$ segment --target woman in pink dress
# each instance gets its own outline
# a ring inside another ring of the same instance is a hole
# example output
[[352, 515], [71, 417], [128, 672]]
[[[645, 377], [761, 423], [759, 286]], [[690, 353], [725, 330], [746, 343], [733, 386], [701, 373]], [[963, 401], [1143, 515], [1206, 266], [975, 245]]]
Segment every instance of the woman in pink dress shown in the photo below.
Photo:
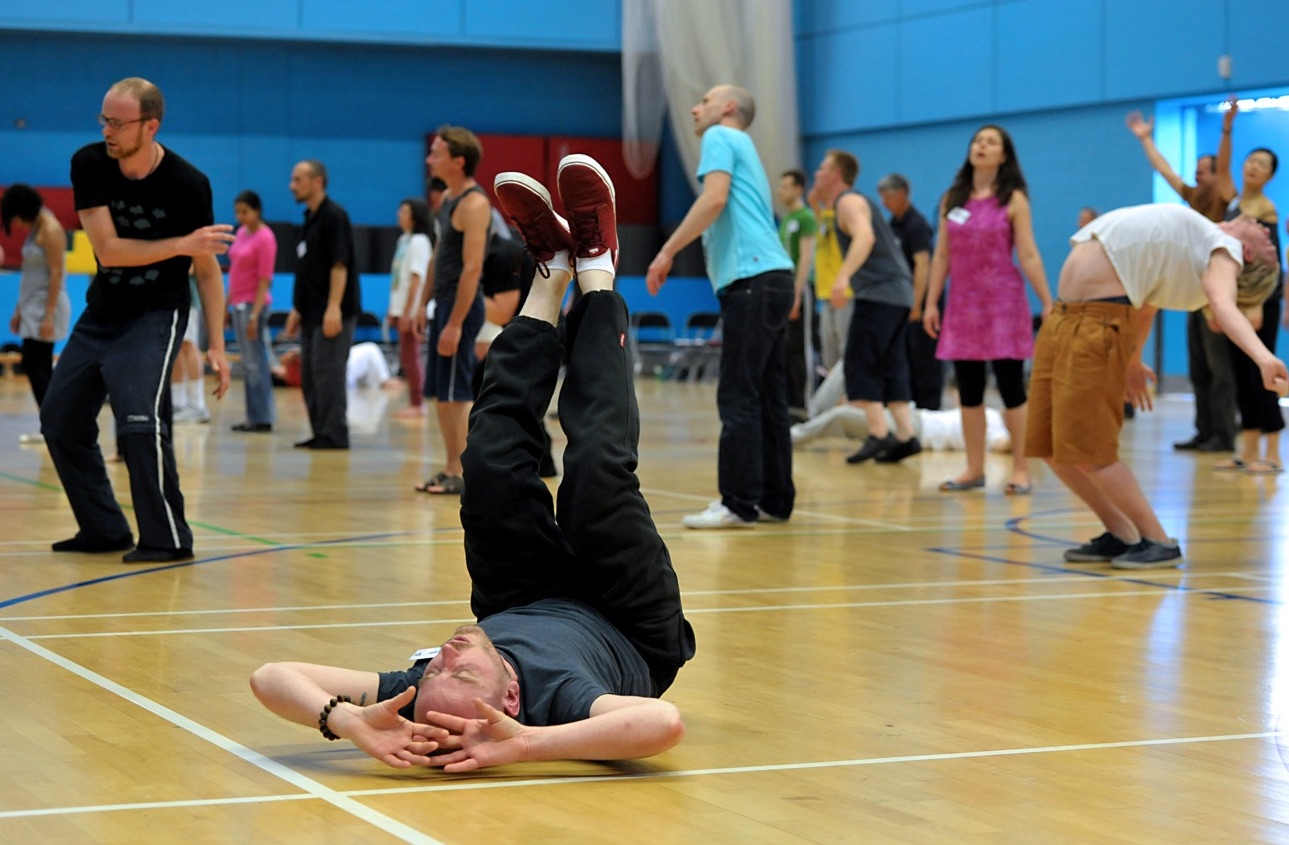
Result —
[[[1021, 270], [1040, 301], [1044, 319], [1053, 305], [1033, 230], [1025, 180], [1009, 135], [999, 126], [987, 125], [975, 132], [965, 161], [941, 202], [938, 237], [932, 261], [923, 324], [929, 335], [938, 337], [937, 358], [954, 362], [967, 458], [965, 472], [941, 484], [941, 490], [956, 491], [983, 488], [986, 426], [984, 402], [987, 363], [991, 364], [1005, 408], [1003, 415], [1014, 444], [1024, 443], [1027, 397], [1023, 363], [1033, 352], [1033, 324]], [[1022, 449], [1015, 448], [1011, 478], [1003, 489], [1009, 494], [1028, 494], [1031, 488], [1030, 470]], [[947, 277], [951, 278], [943, 319], [937, 305]], [[1013, 262], [1013, 250], [1021, 267]]]

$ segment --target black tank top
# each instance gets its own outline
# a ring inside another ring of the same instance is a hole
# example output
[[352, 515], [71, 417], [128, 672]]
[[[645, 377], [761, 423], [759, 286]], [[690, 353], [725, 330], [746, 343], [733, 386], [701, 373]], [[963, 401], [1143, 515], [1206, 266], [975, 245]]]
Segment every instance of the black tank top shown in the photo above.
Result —
[[[441, 304], [454, 302], [463, 266], [464, 233], [453, 228], [451, 218], [460, 201], [475, 191], [487, 197], [482, 189], [476, 184], [458, 196], [443, 200], [436, 221], [436, 228], [439, 233], [434, 259], [434, 300]], [[491, 238], [491, 220], [487, 237]], [[485, 243], [485, 256], [488, 249]]]

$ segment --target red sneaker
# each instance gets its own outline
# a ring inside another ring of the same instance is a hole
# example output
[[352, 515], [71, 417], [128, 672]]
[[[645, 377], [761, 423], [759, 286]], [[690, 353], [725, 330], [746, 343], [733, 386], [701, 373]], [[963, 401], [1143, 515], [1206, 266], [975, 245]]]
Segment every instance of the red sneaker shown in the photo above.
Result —
[[538, 182], [525, 174], [514, 172], [504, 172], [497, 175], [494, 181], [494, 189], [503, 213], [515, 224], [535, 262], [542, 268], [560, 251], [573, 251], [573, 243], [568, 222], [553, 210], [549, 191]]
[[609, 253], [616, 268], [618, 249], [614, 187], [606, 171], [590, 156], [574, 154], [562, 158], [558, 170], [557, 183], [561, 198], [567, 211], [574, 244], [573, 255], [577, 258], [590, 258]]

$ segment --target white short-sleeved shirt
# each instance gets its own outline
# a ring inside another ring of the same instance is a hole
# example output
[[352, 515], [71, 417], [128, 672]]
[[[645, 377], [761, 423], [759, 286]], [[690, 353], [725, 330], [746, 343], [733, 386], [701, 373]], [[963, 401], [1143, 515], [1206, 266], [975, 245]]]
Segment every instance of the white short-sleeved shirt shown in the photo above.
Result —
[[1242, 266], [1243, 249], [1239, 240], [1223, 231], [1219, 226], [1186, 206], [1171, 204], [1149, 204], [1120, 208], [1100, 216], [1071, 236], [1071, 244], [1075, 245], [1096, 239], [1104, 249], [1134, 307], [1146, 305], [1168, 310], [1195, 311], [1209, 303], [1201, 282], [1214, 250], [1224, 250]]
[[392, 316], [401, 316], [408, 297], [408, 290], [412, 285], [411, 276], [415, 273], [419, 278], [419, 284], [411, 293], [414, 301], [420, 294], [419, 285], [425, 283], [432, 252], [430, 239], [422, 233], [404, 234], [399, 237], [391, 270], [391, 288], [388, 314]]

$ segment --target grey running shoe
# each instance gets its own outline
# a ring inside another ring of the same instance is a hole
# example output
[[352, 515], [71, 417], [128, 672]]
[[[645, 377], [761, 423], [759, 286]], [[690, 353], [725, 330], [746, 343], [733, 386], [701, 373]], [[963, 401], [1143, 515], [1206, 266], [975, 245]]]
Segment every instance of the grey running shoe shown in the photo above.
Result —
[[1167, 544], [1143, 538], [1142, 541], [1129, 547], [1124, 553], [1113, 558], [1111, 565], [1113, 569], [1138, 570], [1161, 568], [1173, 568], [1179, 565], [1182, 557], [1179, 545], [1175, 542]]

